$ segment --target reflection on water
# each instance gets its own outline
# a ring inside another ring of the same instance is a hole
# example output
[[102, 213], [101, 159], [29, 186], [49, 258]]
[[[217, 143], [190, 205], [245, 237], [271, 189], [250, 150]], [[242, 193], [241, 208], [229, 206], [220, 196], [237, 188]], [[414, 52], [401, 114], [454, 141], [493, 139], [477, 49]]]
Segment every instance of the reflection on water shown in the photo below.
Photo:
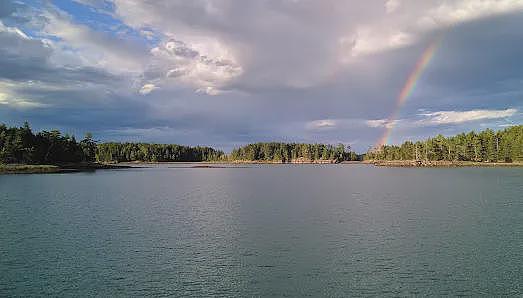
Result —
[[69, 296], [156, 295], [288, 296], [431, 295], [499, 295], [518, 296], [523, 292], [523, 170], [515, 168], [393, 169], [354, 165], [262, 165], [239, 168], [192, 168], [186, 164], [74, 174], [0, 176], [0, 296], [51, 295]]

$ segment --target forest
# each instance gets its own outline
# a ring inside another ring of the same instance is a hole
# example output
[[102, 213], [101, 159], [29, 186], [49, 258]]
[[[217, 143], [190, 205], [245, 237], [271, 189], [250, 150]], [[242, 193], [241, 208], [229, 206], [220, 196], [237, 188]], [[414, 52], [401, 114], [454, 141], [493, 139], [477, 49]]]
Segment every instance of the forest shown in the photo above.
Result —
[[0, 163], [9, 164], [13, 163], [22, 164], [56, 164], [86, 162], [130, 162], [134, 161], [153, 162], [190, 162], [213, 161], [253, 161], [290, 162], [300, 159], [304, 161], [339, 161], [356, 160], [360, 157], [342, 144], [336, 145], [288, 143], [263, 143], [249, 144], [233, 150], [231, 154], [227, 155], [222, 151], [207, 147], [198, 146], [194, 147], [171, 144], [125, 143], [110, 142], [97, 144], [93, 139], [92, 135], [88, 133], [82, 141], [77, 142], [74, 136], [63, 135], [57, 130], [33, 133], [28, 123], [25, 123], [23, 127], [8, 127], [0, 124]]
[[349, 146], [346, 147], [342, 144], [335, 145], [296, 143], [285, 143], [269, 142], [267, 143], [258, 143], [246, 145], [233, 150], [229, 156], [229, 160], [234, 161], [259, 161], [280, 162], [284, 163], [291, 162], [301, 159], [307, 161], [325, 161], [329, 160], [338, 162], [347, 161], [358, 160], [359, 156], [355, 153], [351, 151]]
[[78, 142], [74, 136], [64, 135], [56, 130], [33, 133], [27, 121], [22, 127], [9, 127], [0, 123], [0, 163], [7, 164], [43, 164], [56, 165], [85, 162], [119, 162], [134, 161], [157, 162], [166, 161], [207, 161], [218, 160], [224, 157], [224, 152], [207, 147], [192, 147], [176, 145], [170, 145], [135, 143], [103, 143], [97, 144], [90, 133], [87, 133], [84, 139]]
[[62, 135], [58, 130], [47, 131], [43, 131], [36, 134], [33, 133], [27, 121], [22, 127], [10, 127], [0, 124], [0, 163], [9, 164], [15, 163], [20, 164], [59, 164], [85, 162], [94, 162], [96, 155], [97, 145], [90, 134], [86, 134], [85, 138], [78, 143], [74, 136], [66, 135]]
[[159, 144], [137, 143], [117, 143], [112, 142], [108, 143], [102, 143], [97, 146], [96, 160], [100, 162], [129, 162], [133, 161], [154, 162], [189, 162], [216, 161], [224, 158], [224, 152], [208, 147], [192, 147], [173, 144]]
[[490, 129], [484, 130], [478, 133], [474, 132], [464, 133], [449, 137], [445, 137], [441, 135], [422, 141], [413, 142], [407, 141], [400, 145], [386, 145], [376, 149], [370, 150], [365, 156], [365, 160], [417, 160], [440, 161], [462, 161], [485, 162], [523, 162], [523, 125], [510, 127], [496, 132]]
[[77, 141], [74, 136], [63, 134], [56, 130], [33, 133], [27, 121], [22, 127], [9, 127], [0, 123], [0, 164], [48, 164], [52, 165], [85, 162], [129, 162], [133, 161], [154, 162], [246, 161], [263, 162], [306, 162], [325, 161], [338, 162], [359, 160], [363, 158], [367, 160], [415, 160], [448, 161], [499, 162], [523, 162], [523, 125], [515, 126], [499, 131], [487, 129], [478, 133], [474, 132], [464, 133], [449, 137], [439, 136], [418, 142], [407, 141], [400, 145], [386, 145], [368, 152], [363, 157], [352, 151], [350, 147], [342, 145], [268, 142], [248, 144], [235, 149], [229, 154], [209, 147], [198, 146], [194, 147], [170, 144], [126, 143], [97, 143], [89, 132], [81, 141]]
[[158, 162], [178, 162], [219, 161], [253, 161], [290, 162], [294, 160], [301, 159], [306, 161], [327, 160], [338, 161], [355, 160], [359, 157], [343, 145], [334, 146], [321, 144], [273, 143], [263, 143], [249, 144], [233, 150], [231, 154], [227, 155], [222, 151], [207, 147], [191, 147], [172, 144], [123, 143], [103, 143], [98, 145], [96, 156], [97, 161], [104, 162], [124, 162], [135, 161]]

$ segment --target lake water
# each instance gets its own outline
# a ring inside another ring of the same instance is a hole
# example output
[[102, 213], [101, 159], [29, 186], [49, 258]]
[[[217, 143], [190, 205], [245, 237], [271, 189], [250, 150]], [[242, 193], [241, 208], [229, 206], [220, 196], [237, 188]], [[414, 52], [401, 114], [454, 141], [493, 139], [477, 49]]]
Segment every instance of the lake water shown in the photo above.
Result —
[[295, 165], [249, 166], [245, 168], [188, 168], [184, 165], [164, 165], [152, 168], [99, 171], [92, 173], [37, 175], [0, 175], [0, 296], [141, 296], [145, 295], [208, 296], [412, 296], [420, 295], [523, 296], [523, 168], [467, 168], [445, 169], [381, 168], [362, 165]]

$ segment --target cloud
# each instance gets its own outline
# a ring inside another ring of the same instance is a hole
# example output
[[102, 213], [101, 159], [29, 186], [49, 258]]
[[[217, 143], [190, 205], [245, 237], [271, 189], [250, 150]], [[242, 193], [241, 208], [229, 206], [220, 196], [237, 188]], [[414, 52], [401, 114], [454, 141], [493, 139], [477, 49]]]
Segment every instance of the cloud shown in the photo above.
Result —
[[523, 10], [523, 0], [462, 0], [460, 1], [446, 1], [435, 7], [429, 9], [425, 15], [418, 20], [418, 24], [425, 28], [429, 28], [445, 26], [449, 26], [482, 18], [503, 14], [511, 13]]
[[151, 28], [164, 34], [163, 41], [165, 43], [172, 39], [180, 41], [209, 59], [227, 61], [230, 66], [226, 68], [206, 63], [200, 63], [198, 68], [204, 72], [197, 76], [198, 80], [207, 73], [228, 77], [233, 74], [231, 79], [216, 78], [222, 84], [211, 84], [212, 87], [241, 89], [245, 91], [261, 88], [287, 87], [296, 88], [306, 88], [321, 82], [332, 73], [338, 62], [338, 41], [340, 31], [344, 23], [359, 17], [355, 16], [347, 18], [347, 12], [362, 5], [340, 1], [333, 1], [332, 5], [338, 9], [326, 9], [325, 4], [306, 1], [295, 2], [291, 1], [256, 2], [234, 1], [213, 2], [201, 1], [171, 1], [161, 0], [149, 3], [135, 0], [116, 0], [115, 5], [115, 12], [125, 24], [137, 30], [144, 28]]
[[0, 107], [5, 106], [13, 108], [23, 109], [42, 108], [49, 105], [42, 103], [20, 97], [12, 88], [13, 85], [5, 82], [0, 81]]
[[387, 0], [385, 3], [385, 8], [387, 13], [389, 14], [394, 12], [400, 7], [401, 3], [399, 0]]
[[15, 98], [8, 100], [5, 98], [5, 94], [0, 93], [0, 106], [5, 105], [14, 108], [25, 109], [40, 108], [48, 106], [48, 105], [41, 103], [40, 103], [19, 98]]
[[379, 119], [376, 119], [372, 120], [368, 120], [365, 122], [367, 126], [374, 128], [380, 128], [382, 127], [387, 128], [391, 128], [396, 126], [400, 121], [401, 120], [397, 120]]
[[110, 0], [73, 0], [74, 2], [95, 8], [100, 9], [104, 8], [106, 9], [110, 7]]
[[[46, 89], [50, 88], [59, 89], [84, 88], [94, 84], [114, 87], [114, 85], [122, 82], [126, 78], [122, 76], [116, 77], [102, 69], [78, 65], [74, 67], [64, 65], [64, 61], [69, 60], [59, 49], [55, 48], [49, 40], [33, 38], [28, 36], [19, 28], [3, 26], [0, 20], [0, 81], [9, 81], [11, 88], [33, 88]], [[54, 63], [59, 59], [62, 63]]]
[[[29, 109], [46, 107], [48, 111], [53, 108], [59, 108], [70, 105], [78, 105], [85, 94], [94, 103], [112, 93], [118, 93], [122, 96], [122, 90], [128, 89], [126, 86], [128, 78], [125, 74], [115, 75], [110, 73], [103, 68], [85, 64], [83, 60], [77, 55], [78, 51], [74, 50], [56, 38], [43, 31], [49, 19], [43, 16], [46, 12], [22, 6], [16, 12], [16, 16], [11, 15], [0, 20], [0, 91], [3, 97], [2, 102], [3, 108], [18, 108]], [[32, 18], [36, 13], [41, 13]]]
[[[374, 29], [370, 27], [363, 27], [358, 29], [357, 30], [354, 38], [348, 39], [342, 39], [342, 45], [350, 47], [348, 48], [352, 56], [355, 57], [377, 53], [382, 51], [394, 49], [406, 46], [410, 44], [414, 41], [414, 37], [408, 33], [400, 31], [395, 31], [381, 30], [379, 33], [374, 31]], [[347, 45], [348, 41], [352, 42], [348, 45]]]
[[[517, 11], [522, 0], [481, 0], [435, 1], [392, 0], [380, 2], [380, 7], [359, 1], [345, 1], [329, 0], [327, 5], [308, 1], [294, 1], [280, 0], [256, 3], [229, 0], [216, 2], [198, 1], [176, 1], [160, 0], [153, 2], [134, 0], [114, 0], [115, 14], [127, 25], [137, 30], [152, 30], [160, 33], [165, 44], [171, 39], [182, 41], [187, 46], [212, 59], [222, 56], [221, 52], [227, 52], [228, 59], [236, 65], [234, 80], [221, 80], [222, 84], [249, 91], [260, 88], [274, 87], [309, 88], [331, 79], [334, 73], [340, 72], [340, 62], [352, 62], [364, 59], [368, 55], [373, 55], [426, 42], [433, 32], [455, 24]], [[202, 67], [204, 74], [218, 71]], [[206, 87], [201, 83], [196, 89]], [[208, 84], [213, 87], [222, 87], [215, 84]], [[200, 49], [208, 49], [206, 54]]]
[[481, 110], [459, 111], [441, 111], [430, 113], [420, 114], [426, 118], [422, 120], [419, 122], [428, 125], [456, 124], [474, 121], [489, 119], [497, 119], [511, 117], [517, 113], [517, 109], [507, 109], [505, 110]]
[[68, 62], [75, 61], [66, 66], [83, 66], [98, 67], [117, 74], [129, 72], [141, 72], [147, 60], [144, 58], [146, 54], [146, 49], [143, 45], [102, 32], [93, 30], [88, 26], [81, 24], [75, 23], [70, 15], [58, 9], [51, 9], [44, 13], [45, 21], [41, 33], [44, 37], [48, 37], [47, 42], [51, 44], [55, 49], [55, 53], [61, 57], [54, 59], [55, 63], [60, 63], [63, 56], [68, 55], [69, 57], [73, 56], [75, 60], [69, 59]]
[[25, 39], [29, 39], [29, 38], [23, 31], [16, 27], [9, 27], [4, 25], [2, 21], [0, 21], [0, 32], [17, 35], [17, 36]]
[[343, 130], [357, 128], [363, 128], [368, 127], [372, 128], [391, 127], [397, 124], [400, 120], [391, 121], [386, 119], [382, 119], [368, 120], [356, 118], [337, 118], [335, 119], [326, 119], [310, 121], [305, 124], [306, 129], [314, 131], [314, 130], [321, 131], [326, 130], [339, 129]]
[[318, 120], [312, 121], [306, 124], [306, 128], [312, 130], [333, 129], [337, 127], [337, 122], [339, 122], [339, 121], [331, 119], [325, 119], [323, 120]]
[[154, 84], [145, 84], [140, 88], [139, 93], [143, 95], [146, 95], [150, 93], [157, 88]]
[[[436, 30], [445, 30], [456, 25], [495, 16], [523, 11], [523, 0], [466, 0], [437, 2], [433, 1], [426, 1], [415, 3], [411, 1], [404, 3], [397, 0], [389, 0], [385, 2], [386, 18], [371, 18], [366, 22], [360, 23], [356, 30], [341, 38], [342, 50], [353, 57], [363, 56], [411, 45], [423, 40], [427, 35]], [[410, 6], [401, 13], [396, 11], [400, 5]]]
[[196, 90], [196, 93], [202, 93], [213, 96], [218, 95], [222, 92], [220, 90], [210, 86], [208, 86], [204, 88], [200, 88]]
[[365, 123], [368, 127], [375, 128], [392, 128], [396, 127], [401, 128], [413, 128], [423, 126], [450, 125], [456, 125], [480, 120], [499, 119], [508, 118], [514, 116], [519, 111], [516, 109], [511, 108], [503, 110], [479, 110], [457, 111], [442, 111], [421, 113], [412, 118], [406, 118], [394, 120], [382, 119], [366, 120]]
[[194, 88], [197, 93], [203, 93], [211, 95], [218, 95], [218, 89], [224, 86], [230, 81], [242, 74], [242, 67], [235, 62], [234, 59], [221, 44], [215, 43], [212, 51], [207, 51], [197, 45], [191, 46], [182, 41], [174, 39], [170, 39], [151, 49], [152, 59], [145, 72], [145, 79], [150, 81], [154, 80], [163, 85], [182, 84]]

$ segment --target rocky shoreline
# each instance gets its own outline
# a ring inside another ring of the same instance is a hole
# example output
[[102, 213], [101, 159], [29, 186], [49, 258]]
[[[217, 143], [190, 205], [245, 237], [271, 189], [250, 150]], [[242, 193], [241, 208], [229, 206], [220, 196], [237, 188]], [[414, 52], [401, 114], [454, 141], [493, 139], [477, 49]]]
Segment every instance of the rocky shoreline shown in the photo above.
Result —
[[137, 161], [116, 163], [113, 165], [122, 165], [131, 166], [146, 165], [169, 164], [225, 164], [328, 164], [349, 163], [353, 162], [339, 162], [335, 160], [312, 160], [300, 158], [289, 161], [261, 160], [225, 160], [211, 161], [189, 162], [149, 162]]
[[390, 161], [378, 160], [368, 160], [363, 163], [370, 164], [377, 166], [388, 167], [454, 167], [523, 167], [523, 163], [517, 163], [519, 162], [512, 163], [490, 162], [480, 162], [458, 161], [436, 161], [414, 160], [394, 160]]
[[149, 164], [200, 164], [196, 166], [191, 166], [191, 168], [220, 168], [222, 164], [240, 165], [257, 164], [261, 165], [265, 164], [269, 165], [294, 164], [363, 164], [381, 167], [392, 167], [415, 168], [413, 167], [440, 168], [475, 167], [523, 167], [523, 163], [519, 162], [509, 163], [496, 163], [478, 162], [456, 161], [435, 161], [413, 160], [386, 160], [345, 161], [340, 163], [335, 160], [311, 160], [299, 159], [288, 162], [276, 161], [253, 161], [243, 160], [229, 161], [207, 162], [155, 162], [157, 163], [145, 162], [115, 163], [114, 164], [100, 163], [86, 163], [53, 165], [38, 165], [16, 164], [0, 164], [0, 174], [41, 174], [64, 173], [87, 172], [102, 169], [123, 169], [143, 166]]
[[267, 160], [240, 160], [226, 161], [226, 163], [230, 163], [233, 164], [237, 163], [242, 164], [334, 164], [339, 163], [338, 161], [334, 160], [313, 160], [301, 158], [297, 158], [299, 159], [294, 159], [290, 161]]

